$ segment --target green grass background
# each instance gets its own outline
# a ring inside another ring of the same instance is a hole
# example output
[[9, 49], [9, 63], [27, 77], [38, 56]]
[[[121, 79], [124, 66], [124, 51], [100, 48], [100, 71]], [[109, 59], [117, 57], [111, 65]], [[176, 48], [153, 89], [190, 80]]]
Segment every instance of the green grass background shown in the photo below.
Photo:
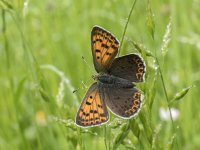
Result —
[[[144, 93], [144, 101], [142, 109], [137, 117], [130, 120], [120, 119], [111, 114], [110, 122], [103, 126], [84, 129], [77, 127], [74, 123], [77, 110], [88, 87], [93, 82], [90, 76], [96, 72], [93, 68], [90, 41], [90, 33], [93, 26], [98, 25], [103, 27], [113, 33], [117, 38], [121, 40], [132, 5], [134, 1], [109, 0], [85, 0], [81, 1], [75, 0], [59, 0], [55, 1], [49, 0], [0, 0], [0, 91], [0, 149], [4, 150], [11, 149], [44, 149], [48, 150], [61, 149], [164, 149], [200, 149], [200, 143], [200, 92], [200, 27], [200, 0], [185, 1], [159, 0], [151, 1], [143, 0], [137, 1], [129, 21], [120, 55], [132, 53], [141, 53], [147, 65], [146, 82], [138, 85]], [[168, 100], [177, 99], [169, 106], [177, 109], [180, 114], [177, 120], [163, 121], [158, 112], [161, 107], [168, 109], [168, 102], [166, 98], [167, 93]], [[140, 52], [129, 41], [133, 41], [142, 47]], [[161, 50], [163, 45], [167, 46], [163, 49], [167, 52], [163, 55]], [[163, 36], [171, 29], [163, 43]], [[190, 86], [195, 85], [188, 91], [183, 89]], [[80, 88], [74, 95], [71, 91]], [[167, 28], [171, 17], [171, 28]], [[83, 55], [88, 64], [88, 66], [82, 59]], [[149, 51], [154, 57], [147, 55]], [[150, 26], [152, 22], [156, 26]], [[150, 24], [146, 22], [149, 18]], [[84, 87], [81, 81], [85, 82]], [[151, 37], [154, 32], [154, 38]]]

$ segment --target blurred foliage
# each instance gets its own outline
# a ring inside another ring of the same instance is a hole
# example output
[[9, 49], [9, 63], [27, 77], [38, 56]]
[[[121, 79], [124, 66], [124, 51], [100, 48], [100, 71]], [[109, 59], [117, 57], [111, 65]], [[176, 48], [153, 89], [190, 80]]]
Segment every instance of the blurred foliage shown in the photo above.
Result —
[[[0, 111], [0, 149], [46, 149], [50, 150], [59, 149], [136, 149], [200, 149], [200, 116], [198, 99], [200, 95], [200, 30], [199, 26], [200, 22], [200, 0], [184, 1], [155, 1], [145, 0], [137, 1], [129, 20], [128, 18], [134, 1], [106, 0], [91, 1], [87, 0], [80, 1], [76, 0], [60, 0], [56, 1], [48, 0], [0, 0], [1, 17], [0, 22]], [[140, 53], [144, 59], [147, 67], [145, 83], [136, 84], [143, 92], [143, 105], [139, 114], [131, 120], [120, 119], [110, 112], [110, 121], [106, 124], [98, 127], [88, 128], [77, 127], [74, 122], [77, 110], [87, 89], [93, 81], [91, 77], [95, 72], [93, 68], [90, 44], [90, 33], [93, 25], [99, 25], [111, 32], [120, 40], [124, 38], [121, 48], [120, 55], [132, 53]], [[164, 120], [159, 113], [160, 108], [170, 109], [174, 107], [180, 112], [177, 119]], [[87, 63], [90, 67], [82, 60], [82, 55]], [[122, 36], [126, 28], [125, 37]], [[78, 91], [73, 93], [74, 88]]]

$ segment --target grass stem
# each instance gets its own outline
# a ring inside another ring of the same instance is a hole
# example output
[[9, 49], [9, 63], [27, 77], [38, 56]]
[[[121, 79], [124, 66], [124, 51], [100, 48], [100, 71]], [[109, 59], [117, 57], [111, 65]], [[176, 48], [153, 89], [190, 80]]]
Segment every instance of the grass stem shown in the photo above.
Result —
[[131, 9], [128, 16], [126, 24], [124, 28], [124, 31], [120, 42], [120, 46], [118, 54], [118, 57], [120, 55], [120, 51], [124, 40], [125, 35], [128, 25], [130, 18], [132, 14], [132, 12], [136, 3], [137, 0], [134, 0], [133, 4], [132, 5]]

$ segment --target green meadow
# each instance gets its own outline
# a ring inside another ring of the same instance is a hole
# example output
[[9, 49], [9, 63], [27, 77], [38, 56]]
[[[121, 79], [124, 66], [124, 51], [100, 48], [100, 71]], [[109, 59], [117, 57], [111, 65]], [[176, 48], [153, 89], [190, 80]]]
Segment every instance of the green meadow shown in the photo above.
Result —
[[[75, 0], [0, 0], [0, 126], [0, 150], [66, 150], [71, 149], [84, 150], [125, 150], [144, 149], [193, 150], [200, 149], [200, 27], [200, 0], [171, 1], [165, 0], [161, 1], [157, 0], [152, 1], [148, 0], [109, 0], [85, 0], [81, 1]], [[131, 119], [121, 119], [110, 112], [110, 119], [108, 123], [97, 127], [83, 128], [76, 126], [75, 119], [77, 111], [87, 90], [94, 81], [91, 76], [96, 74], [93, 64], [91, 49], [91, 30], [94, 25], [100, 26], [111, 32], [121, 43], [119, 56], [134, 53], [141, 54], [146, 64], [145, 82], [135, 84], [143, 93], [143, 102], [142, 107], [138, 115]]]

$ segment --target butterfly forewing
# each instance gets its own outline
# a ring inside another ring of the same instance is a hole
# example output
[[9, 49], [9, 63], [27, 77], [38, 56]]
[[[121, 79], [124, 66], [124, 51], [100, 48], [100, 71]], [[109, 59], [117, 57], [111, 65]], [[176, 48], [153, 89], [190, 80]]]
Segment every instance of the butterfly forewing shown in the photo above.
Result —
[[135, 87], [131, 88], [120, 88], [114, 87], [111, 89], [105, 89], [106, 101], [107, 106], [109, 107], [112, 112], [120, 117], [125, 118], [130, 118], [134, 116], [139, 112], [141, 105], [142, 101], [141, 96], [141, 92], [136, 88]]
[[100, 27], [96, 26], [94, 26], [91, 33], [91, 43], [93, 59], [94, 65], [97, 72], [105, 71], [109, 68], [118, 52], [119, 44], [118, 40], [110, 33], [104, 29]]
[[135, 54], [129, 54], [131, 55], [126, 55], [121, 57], [115, 58], [109, 70], [109, 72], [110, 74], [121, 78], [126, 79], [133, 82], [143, 82], [146, 68], [145, 70], [145, 64], [141, 57], [139, 55]]
[[81, 126], [84, 127], [90, 126], [97, 125], [104, 123], [108, 121], [109, 117], [106, 106], [104, 102], [102, 94], [101, 94], [97, 83], [94, 83], [89, 89], [86, 94], [80, 107], [77, 114], [76, 119], [76, 124]]

